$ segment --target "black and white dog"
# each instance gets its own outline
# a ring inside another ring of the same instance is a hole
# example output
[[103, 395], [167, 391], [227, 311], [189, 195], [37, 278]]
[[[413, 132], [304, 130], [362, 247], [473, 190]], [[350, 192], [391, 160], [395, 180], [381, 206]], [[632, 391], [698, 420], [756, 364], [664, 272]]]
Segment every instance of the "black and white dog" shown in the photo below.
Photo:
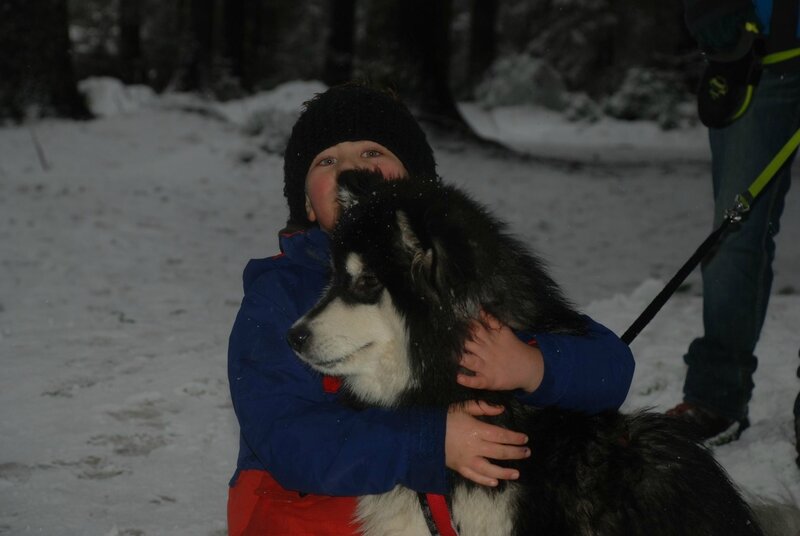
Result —
[[[514, 465], [520, 469], [521, 479], [493, 488], [480, 487], [454, 474], [450, 512], [461, 536], [538, 535], [616, 535], [621, 536], [762, 535], [754, 514], [708, 450], [694, 442], [674, 419], [653, 413], [589, 415], [555, 408], [535, 409], [521, 406], [511, 393], [468, 390], [455, 381], [470, 321], [478, 317], [481, 308], [513, 328], [533, 331], [579, 334], [584, 330], [582, 317], [567, 303], [557, 285], [545, 272], [541, 262], [505, 231], [504, 225], [461, 191], [436, 180], [414, 179], [387, 181], [369, 172], [344, 172], [339, 180], [341, 213], [332, 237], [332, 282], [319, 303], [293, 326], [287, 337], [301, 359], [323, 374], [341, 377], [345, 394], [361, 404], [391, 407], [413, 405], [442, 406], [478, 398], [507, 407], [505, 413], [491, 420], [528, 435], [533, 456]], [[365, 535], [421, 535], [430, 533], [415, 491], [398, 486], [389, 493], [359, 498], [358, 517]]]

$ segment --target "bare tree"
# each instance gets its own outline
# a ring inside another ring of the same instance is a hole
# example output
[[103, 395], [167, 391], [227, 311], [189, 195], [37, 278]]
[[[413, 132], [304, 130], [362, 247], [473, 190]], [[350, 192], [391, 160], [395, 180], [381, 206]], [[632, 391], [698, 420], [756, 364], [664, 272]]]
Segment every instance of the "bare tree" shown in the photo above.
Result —
[[140, 33], [141, 19], [141, 0], [119, 0], [119, 46], [120, 78], [127, 83], [142, 83], [144, 79], [142, 53]]
[[229, 74], [239, 81], [240, 84], [245, 85], [245, 53], [246, 25], [246, 4], [245, 0], [227, 0], [225, 4], [225, 11], [224, 15], [225, 23], [225, 57], [228, 64]]
[[478, 84], [495, 59], [496, 49], [496, 27], [498, 4], [497, 0], [472, 0], [471, 11], [469, 53], [469, 78], [472, 85]]
[[191, 28], [191, 52], [188, 73], [188, 89], [206, 91], [210, 89], [212, 81], [212, 70], [214, 35], [214, 0], [192, 0], [190, 4]]
[[408, 0], [404, 3], [406, 10], [404, 19], [411, 24], [403, 25], [404, 42], [413, 55], [411, 59], [419, 65], [419, 99], [423, 110], [434, 116], [452, 119], [460, 118], [455, 106], [449, 86], [450, 56], [449, 27], [452, 8], [451, 0], [432, 2], [424, 0]]
[[0, 114], [20, 119], [31, 112], [77, 118], [85, 118], [89, 115], [84, 102], [77, 90], [71, 55], [71, 44], [69, 36], [69, 15], [66, 0], [42, 0], [35, 2], [23, 0], [1, 0], [0, 5], [0, 50], [6, 51], [0, 60]]
[[178, 64], [170, 85], [179, 89], [211, 93], [214, 77], [215, 62], [220, 56], [220, 28], [221, 24], [219, 0], [181, 0], [179, 10], [179, 19], [181, 23], [181, 30], [179, 38], [181, 41]]
[[327, 85], [335, 85], [351, 80], [353, 70], [356, 0], [329, 0], [330, 20], [328, 44], [324, 69], [323, 80]]
[[457, 109], [449, 84], [450, 66], [450, 24], [452, 8], [452, 0], [406, 0], [399, 2], [388, 0], [373, 0], [368, 6], [365, 16], [367, 23], [363, 40], [359, 45], [359, 76], [394, 88], [412, 104], [427, 122], [444, 125], [449, 129], [455, 128], [467, 132], [469, 128]]

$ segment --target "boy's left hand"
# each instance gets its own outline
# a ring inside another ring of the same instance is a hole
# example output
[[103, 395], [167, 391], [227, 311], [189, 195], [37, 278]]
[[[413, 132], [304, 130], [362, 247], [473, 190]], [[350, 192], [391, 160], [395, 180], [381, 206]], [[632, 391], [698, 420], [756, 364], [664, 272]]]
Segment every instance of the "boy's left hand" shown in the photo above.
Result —
[[529, 345], [520, 340], [510, 328], [488, 313], [481, 311], [480, 319], [471, 323], [471, 335], [466, 342], [460, 362], [461, 366], [474, 373], [474, 375], [459, 373], [456, 380], [460, 384], [474, 389], [503, 390], [521, 389], [532, 393], [541, 383], [544, 371], [544, 367], [542, 355], [538, 348]]

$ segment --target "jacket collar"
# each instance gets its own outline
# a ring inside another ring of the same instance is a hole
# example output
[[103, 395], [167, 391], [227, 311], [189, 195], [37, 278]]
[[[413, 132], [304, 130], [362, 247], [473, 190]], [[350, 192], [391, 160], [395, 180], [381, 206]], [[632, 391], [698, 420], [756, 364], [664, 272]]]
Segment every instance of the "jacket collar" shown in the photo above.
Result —
[[243, 273], [243, 287], [246, 293], [251, 285], [255, 281], [265, 272], [275, 268], [275, 261], [282, 258], [287, 259], [292, 263], [303, 267], [328, 277], [330, 266], [329, 262], [330, 254], [329, 246], [330, 242], [328, 235], [316, 227], [312, 229], [288, 233], [280, 232], [279, 239], [281, 254], [273, 257], [258, 259], [251, 259], [246, 266]]
[[330, 240], [329, 235], [316, 226], [310, 229], [288, 233], [279, 233], [279, 240], [281, 252], [294, 262], [302, 266], [313, 270], [327, 272], [330, 268]]

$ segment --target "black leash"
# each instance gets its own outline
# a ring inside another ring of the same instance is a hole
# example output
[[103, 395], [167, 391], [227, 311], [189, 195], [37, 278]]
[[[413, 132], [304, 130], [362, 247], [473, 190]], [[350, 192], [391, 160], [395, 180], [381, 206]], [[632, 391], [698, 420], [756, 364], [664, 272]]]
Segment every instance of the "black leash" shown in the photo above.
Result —
[[622, 336], [621, 340], [629, 345], [643, 329], [654, 317], [692, 271], [718, 242], [730, 224], [740, 222], [756, 198], [770, 182], [777, 172], [786, 162], [800, 144], [800, 128], [795, 133], [770, 162], [745, 192], [736, 196], [734, 207], [725, 212], [725, 218], [718, 228], [712, 232], [690, 258], [652, 301]]
[[629, 345], [644, 328], [654, 317], [694, 269], [717, 243], [724, 232], [733, 221], [726, 218], [721, 225], [708, 236], [684, 265], [680, 269], [621, 337], [622, 341]]

